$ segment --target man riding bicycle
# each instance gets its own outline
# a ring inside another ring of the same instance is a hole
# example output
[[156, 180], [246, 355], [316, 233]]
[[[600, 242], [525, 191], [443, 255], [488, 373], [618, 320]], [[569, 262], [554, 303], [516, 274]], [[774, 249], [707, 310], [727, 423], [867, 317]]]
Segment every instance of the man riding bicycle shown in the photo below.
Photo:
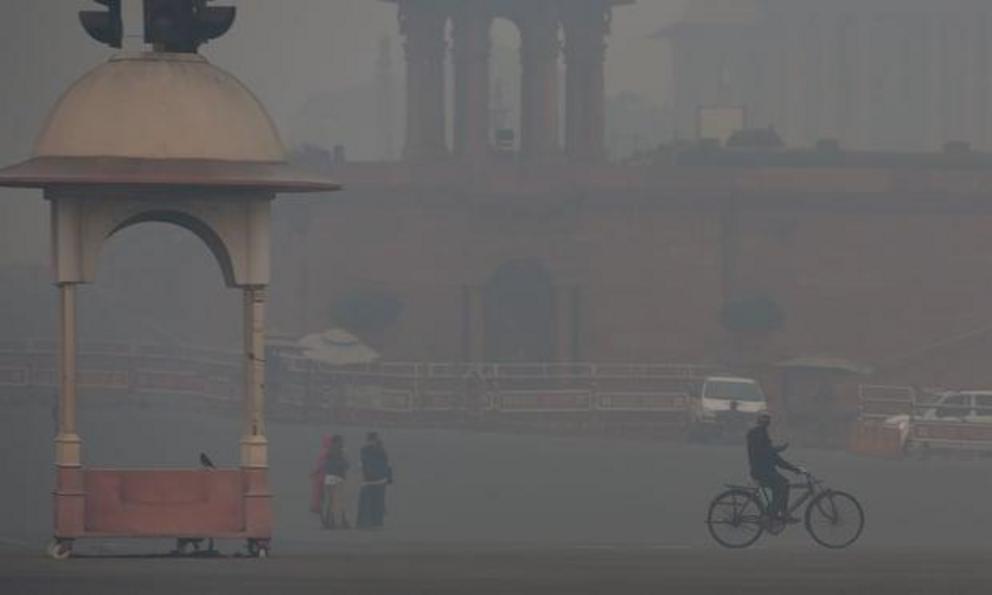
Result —
[[747, 432], [747, 446], [751, 476], [758, 484], [773, 491], [769, 514], [788, 523], [799, 522], [788, 513], [789, 491], [789, 482], [777, 469], [782, 468], [797, 474], [803, 473], [802, 469], [789, 463], [780, 456], [781, 452], [787, 449], [788, 445], [774, 446], [768, 432], [772, 417], [766, 413], [758, 415], [756, 426]]

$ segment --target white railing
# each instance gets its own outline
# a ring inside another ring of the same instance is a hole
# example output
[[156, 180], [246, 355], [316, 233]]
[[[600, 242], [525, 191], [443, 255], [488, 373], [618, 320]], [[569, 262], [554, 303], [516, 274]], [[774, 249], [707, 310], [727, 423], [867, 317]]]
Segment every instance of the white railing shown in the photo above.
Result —
[[[267, 357], [268, 405], [271, 413], [299, 416], [325, 415], [358, 422], [406, 421], [428, 420], [432, 423], [473, 423], [482, 418], [493, 420], [586, 420], [581, 423], [628, 423], [668, 426], [684, 424], [688, 419], [692, 387], [719, 370], [712, 366], [657, 364], [390, 362], [344, 366], [335, 366], [272, 350]], [[120, 343], [85, 343], [80, 345], [78, 388], [94, 394], [186, 397], [237, 408], [242, 380], [242, 356], [238, 353], [181, 346], [131, 345]], [[50, 389], [56, 387], [55, 344], [49, 341], [0, 342], [0, 397], [19, 392], [30, 395], [35, 387]]]

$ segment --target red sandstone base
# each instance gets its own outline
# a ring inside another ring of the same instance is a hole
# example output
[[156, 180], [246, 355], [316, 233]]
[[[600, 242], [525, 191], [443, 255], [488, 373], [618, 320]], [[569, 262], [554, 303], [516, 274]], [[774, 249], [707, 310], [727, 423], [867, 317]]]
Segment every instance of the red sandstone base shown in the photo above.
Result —
[[49, 550], [56, 558], [70, 555], [72, 540], [91, 537], [110, 538], [246, 539], [252, 555], [267, 555], [272, 533], [272, 498], [265, 469], [167, 470], [128, 470], [59, 468], [54, 499], [55, 541]]

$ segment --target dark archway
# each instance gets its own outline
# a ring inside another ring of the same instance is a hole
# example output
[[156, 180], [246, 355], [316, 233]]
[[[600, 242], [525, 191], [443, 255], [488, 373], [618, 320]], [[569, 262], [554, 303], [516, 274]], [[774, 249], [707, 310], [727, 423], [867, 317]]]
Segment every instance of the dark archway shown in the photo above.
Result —
[[555, 352], [554, 329], [554, 290], [550, 275], [543, 265], [533, 260], [517, 260], [504, 263], [493, 275], [486, 289], [485, 301], [486, 341], [486, 357], [489, 361], [506, 362], [547, 362], [553, 360]]

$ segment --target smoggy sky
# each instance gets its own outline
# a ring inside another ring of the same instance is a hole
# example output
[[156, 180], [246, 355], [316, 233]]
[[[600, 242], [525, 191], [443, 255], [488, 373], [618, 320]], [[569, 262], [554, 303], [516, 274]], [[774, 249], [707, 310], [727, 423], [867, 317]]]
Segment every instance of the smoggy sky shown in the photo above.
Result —
[[[374, 79], [379, 43], [384, 36], [392, 36], [397, 76], [402, 72], [401, 42], [397, 30], [395, 6], [378, 0], [226, 0], [239, 8], [238, 20], [231, 33], [202, 50], [214, 63], [233, 72], [260, 96], [283, 128], [307, 100], [322, 95], [333, 97], [351, 88], [367, 85]], [[113, 52], [87, 38], [77, 23], [77, 10], [98, 7], [88, 0], [4, 0], [6, 20], [0, 23], [0, 69], [7, 84], [0, 95], [0, 126], [6, 138], [0, 142], [0, 156], [5, 160], [25, 156], [47, 110], [70, 81]], [[664, 101], [667, 72], [664, 43], [648, 37], [680, 10], [682, 0], [641, 0], [635, 5], [616, 9], [607, 70], [609, 92], [634, 91], [648, 96], [660, 104]], [[496, 43], [513, 43], [512, 39], [496, 39]]]
[[[238, 20], [230, 33], [201, 50], [210, 60], [241, 78], [270, 110], [289, 146], [304, 142], [347, 145], [350, 154], [362, 158], [376, 153], [375, 68], [382, 38], [392, 37], [394, 77], [402, 81], [402, 42], [398, 32], [395, 6], [378, 0], [226, 0], [218, 3], [238, 6]], [[111, 55], [114, 51], [89, 39], [78, 24], [78, 10], [101, 8], [89, 0], [3, 0], [4, 19], [0, 21], [0, 70], [4, 84], [0, 92], [0, 165], [26, 158], [49, 110], [62, 92], [79, 76]], [[680, 11], [683, 0], [639, 0], [636, 5], [616, 9], [607, 66], [609, 94], [633, 91], [660, 105], [665, 101], [668, 72], [665, 43], [649, 37]], [[38, 231], [46, 228], [44, 204], [34, 192], [1, 190], [0, 195], [0, 263], [43, 261], [47, 248]], [[494, 27], [496, 45], [515, 46], [516, 31], [505, 25]], [[396, 88], [395, 138], [402, 138], [402, 83]], [[305, 107], [321, 111], [322, 124], [315, 133], [313, 122], [300, 116]]]

